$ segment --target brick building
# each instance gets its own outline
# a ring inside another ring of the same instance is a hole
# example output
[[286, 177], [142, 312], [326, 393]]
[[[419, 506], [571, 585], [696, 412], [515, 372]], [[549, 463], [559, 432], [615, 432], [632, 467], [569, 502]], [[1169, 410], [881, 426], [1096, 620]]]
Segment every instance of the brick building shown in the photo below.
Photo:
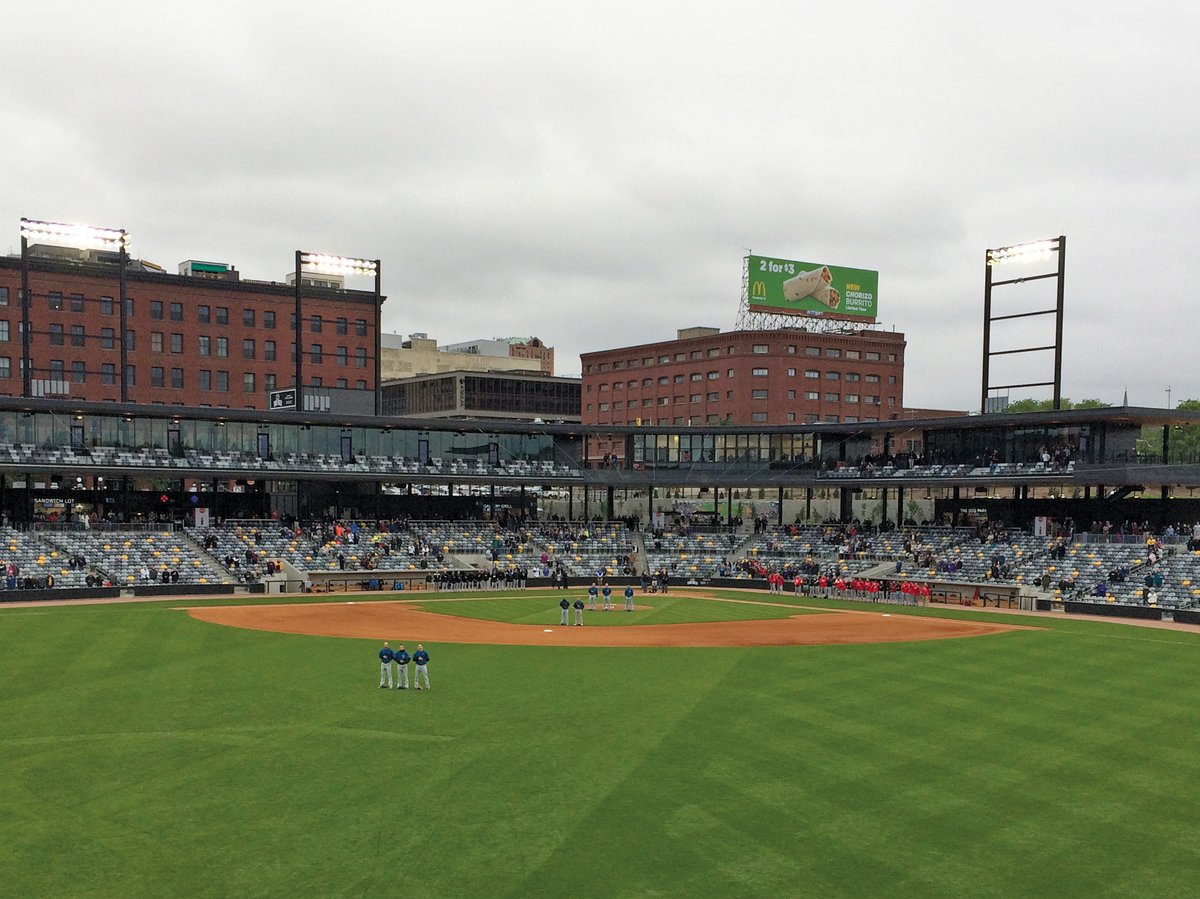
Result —
[[[295, 289], [284, 283], [241, 280], [232, 265], [184, 262], [177, 276], [149, 263], [129, 261], [124, 274], [125, 309], [120, 304], [122, 281], [116, 254], [33, 247], [28, 258], [29, 310], [21, 302], [22, 258], [0, 256], [0, 396], [51, 396], [84, 400], [263, 409], [270, 390], [292, 386], [295, 380]], [[376, 407], [379, 313], [374, 293], [310, 284], [304, 282], [301, 309], [301, 375], [307, 398], [334, 397], [331, 409], [371, 413]], [[29, 321], [29, 384], [25, 384], [24, 320]]]
[[[851, 327], [835, 332], [812, 332], [801, 329], [723, 332], [714, 328], [680, 329], [677, 339], [582, 354], [582, 420], [585, 425], [752, 425], [778, 425], [826, 422], [849, 423], [888, 420], [902, 413], [905, 336], [900, 333]], [[593, 452], [622, 452], [620, 445], [593, 447]]]

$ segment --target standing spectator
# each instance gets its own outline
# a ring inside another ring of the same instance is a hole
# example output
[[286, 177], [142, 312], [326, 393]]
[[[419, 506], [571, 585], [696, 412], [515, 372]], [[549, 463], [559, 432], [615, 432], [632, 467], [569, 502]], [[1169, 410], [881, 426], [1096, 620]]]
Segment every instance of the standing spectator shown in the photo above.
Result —
[[427, 668], [429, 660], [429, 654], [424, 649], [422, 644], [418, 643], [417, 651], [412, 655], [412, 660], [416, 667], [414, 678], [414, 686], [417, 691], [422, 689], [421, 682], [424, 681], [426, 691], [431, 689]]
[[380, 674], [380, 688], [391, 688], [392, 682], [391, 664], [395, 654], [386, 641], [378, 653], [381, 665]]

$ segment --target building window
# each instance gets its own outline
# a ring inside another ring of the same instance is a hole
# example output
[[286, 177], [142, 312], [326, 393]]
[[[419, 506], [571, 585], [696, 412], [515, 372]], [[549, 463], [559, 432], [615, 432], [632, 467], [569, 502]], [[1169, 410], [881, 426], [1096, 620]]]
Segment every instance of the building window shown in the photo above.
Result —
[[183, 350], [183, 333], [171, 333], [170, 346], [170, 352], [173, 354], [182, 354]]
[[826, 348], [825, 353], [826, 358], [841, 358], [841, 350], [836, 348]]
[[216, 340], [216, 356], [219, 358], [228, 358], [228, 338], [224, 337], [218, 337]]
[[101, 366], [101, 384], [108, 386], [114, 386], [116, 383], [116, 377], [115, 364], [111, 363], [103, 363]]
[[888, 403], [889, 407], [896, 407], [896, 398], [893, 396], [888, 396]]
[[847, 416], [843, 419], [845, 423], [858, 423], [858, 416]]
[[276, 328], [276, 313], [273, 311], [263, 311], [263, 328], [272, 330]]
[[867, 395], [866, 398], [866, 404], [878, 406], [881, 405], [880, 400], [880, 396], [876, 395]]
[[755, 354], [769, 354], [769, 345], [765, 344], [756, 344], [752, 346], [752, 352]]
[[[343, 378], [339, 378], [336, 382], [336, 387], [340, 389], [348, 389], [348, 383], [347, 379]], [[615, 404], [615, 406], [619, 406], [619, 404]]]
[[691, 394], [690, 397], [690, 403], [698, 403], [702, 402], [702, 394]]
[[763, 400], [768, 399], [768, 390], [764, 389], [756, 389], [751, 391], [751, 395], [752, 399], [758, 399]]
[[824, 400], [827, 402], [839, 402], [840, 397], [838, 393], [824, 393]]
[[764, 411], [762, 412], [752, 412], [751, 416], [751, 420], [755, 422], [766, 422], [768, 419], [768, 413]]
[[653, 379], [647, 378], [642, 380], [642, 388], [650, 388], [653, 384]]
[[0, 342], [8, 342], [10, 339], [10, 322], [6, 320], [0, 320]]
[[199, 335], [199, 355], [203, 357], [207, 357], [211, 355], [211, 337], [207, 335]]
[[793, 400], [797, 398], [797, 391], [793, 389], [787, 391], [787, 398]]
[[889, 353], [886, 360], [890, 363], [895, 363], [897, 360], [897, 355], [893, 353]]
[[365, 348], [356, 348], [356, 367], [361, 368], [367, 368], [367, 352]]
[[256, 358], [256, 342], [254, 339], [246, 338], [243, 341], [243, 358], [246, 359], [252, 360]]
[[11, 357], [5, 356], [0, 356], [0, 378], [6, 379], [11, 377]]
[[207, 392], [212, 390], [212, 370], [199, 370], [199, 390]]
[[[735, 369], [731, 368], [727, 370], [727, 378], [733, 378], [735, 375]], [[766, 369], [760, 370], [755, 370], [755, 372], [762, 371], [765, 375]]]
[[348, 334], [348, 320], [343, 317], [336, 318], [336, 334], [344, 336]]
[[321, 344], [313, 343], [310, 348], [310, 362], [313, 364], [319, 364], [322, 362], [323, 354], [323, 348]]
[[348, 348], [345, 346], [338, 346], [336, 349], [336, 364], [340, 367], [346, 367], [348, 363]]
[[895, 385], [897, 382], [895, 375], [889, 375], [887, 382], [890, 385]]
[[125, 365], [124, 383], [128, 386], [136, 386], [136, 366], [132, 364]]
[[209, 306], [205, 305], [201, 305], [197, 307], [198, 317], [198, 322], [204, 324], [209, 324], [211, 321], [211, 311]]
[[813, 346], [805, 346], [805, 354], [808, 356], [820, 356], [820, 348]]
[[61, 311], [63, 308], [63, 296], [61, 292], [50, 292], [48, 295], [48, 299], [49, 309], [52, 311]]
[[719, 392], [708, 392], [705, 399], [709, 402], [714, 402], [719, 401]]
[[866, 361], [880, 361], [880, 354], [877, 352], [866, 352], [865, 357]]
[[322, 333], [323, 323], [321, 315], [317, 314], [310, 317], [310, 325], [311, 333]]
[[255, 309], [243, 309], [243, 326], [246, 327], [251, 328], [255, 327], [256, 318]]
[[678, 374], [673, 377], [673, 383], [677, 384], [684, 383], [686, 377], [682, 374]]
[[[752, 371], [752, 377], [765, 377], [769, 376], [769, 370], [766, 368], [753, 368]], [[730, 370], [731, 374], [732, 377], [732, 370]]]
[[855, 360], [860, 359], [861, 353], [857, 350], [846, 350], [845, 353], [845, 358], [849, 360]]
[[63, 360], [56, 359], [50, 361], [50, 378], [53, 380], [62, 381], [65, 377], [65, 364]]
[[796, 414], [797, 413], [793, 412], [786, 413], [788, 423], [789, 422], [796, 422]]
[[160, 332], [151, 332], [151, 353], [163, 353], [163, 334]]
[[322, 377], [318, 376], [312, 378], [310, 382], [310, 386], [317, 387], [323, 386], [323, 381]]
[[295, 332], [296, 328], [296, 317], [295, 313], [291, 313], [289, 317], [289, 329]]
[[9, 287], [0, 287], [0, 306], [9, 306]]
[[849, 404], [855, 404], [859, 402], [859, 395], [855, 394], [845, 394], [845, 402]]
[[152, 300], [150, 303], [150, 318], [153, 320], [163, 320], [164, 316], [164, 309], [162, 301], [158, 300]]
[[788, 368], [787, 371], [787, 377], [795, 377], [798, 371], [794, 368]]
[[60, 323], [53, 323], [49, 325], [48, 335], [49, 345], [60, 346], [64, 345], [64, 336], [63, 325]]
[[175, 389], [183, 389], [184, 385], [184, 373], [182, 368], [175, 367], [171, 369], [171, 386]]
[[225, 393], [229, 392], [229, 371], [216, 371], [216, 391]]
[[151, 381], [150, 383], [152, 387], [161, 387], [165, 386], [164, 373], [164, 367], [154, 366], [151, 369]]
[[826, 371], [825, 376], [826, 380], [836, 381], [840, 380], [840, 373], [836, 371]]
[[864, 380], [868, 383], [880, 383], [880, 376], [873, 374], [869, 374], [864, 377]]
[[844, 379], [848, 382], [858, 382], [860, 379], [860, 375], [857, 373], [849, 372], [844, 374]]
[[264, 375], [264, 386], [265, 390], [270, 391], [276, 389], [277, 379], [275, 373], [268, 373]]
[[83, 325], [71, 325], [71, 345], [77, 347], [81, 347], [85, 346], [85, 331]]
[[266, 340], [264, 343], [264, 359], [267, 361], [275, 361], [276, 357], [276, 342], [273, 340]]
[[171, 321], [183, 321], [183, 308], [182, 303], [172, 302], [169, 307], [169, 316]]
[[70, 311], [74, 313], [81, 313], [84, 311], [85, 301], [83, 294], [74, 293], [70, 295], [69, 300]]
[[805, 375], [806, 379], [819, 379], [821, 373], [817, 370], [806, 370]]
[[663, 376], [658, 379], [658, 384], [661, 386], [667, 386], [670, 382], [669, 377]]
[[367, 322], [363, 319], [357, 319], [355, 323], [356, 329], [356, 336], [363, 337], [367, 337]]
[[229, 309], [226, 307], [218, 307], [216, 309], [216, 324], [221, 325], [227, 325], [229, 321]]
[[606, 392], [610, 389], [608, 383], [600, 383], [597, 388], [597, 392]]
[[788, 345], [786, 349], [788, 355], [795, 355], [797, 352], [797, 345]]
[[85, 362], [81, 361], [73, 361], [71, 364], [71, 381], [74, 383], [86, 383], [86, 371]]
[[819, 400], [819, 393], [815, 391], [806, 391], [804, 396], [805, 400], [810, 401], [815, 401]]
[[115, 304], [112, 297], [102, 296], [100, 299], [100, 310], [102, 315], [113, 315], [115, 311]]
[[609, 411], [609, 403], [600, 403], [597, 411], [604, 412]]
[[243, 393], [254, 393], [256, 390], [256, 377], [254, 372], [245, 372], [243, 378]]
[[828, 423], [837, 423], [839, 420], [838, 415], [835, 414], [831, 415], [826, 415], [823, 420]]

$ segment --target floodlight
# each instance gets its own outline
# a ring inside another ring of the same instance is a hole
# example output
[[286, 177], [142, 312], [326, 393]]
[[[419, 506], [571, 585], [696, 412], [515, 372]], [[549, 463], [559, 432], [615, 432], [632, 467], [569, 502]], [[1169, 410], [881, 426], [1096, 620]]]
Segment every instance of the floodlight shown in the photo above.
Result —
[[1051, 254], [1059, 249], [1060, 239], [1050, 239], [1024, 243], [987, 251], [987, 265], [997, 265], [1015, 262], [1025, 262], [1048, 258]]
[[377, 270], [377, 264], [374, 260], [315, 253], [301, 253], [300, 260], [302, 265], [316, 271], [335, 274], [343, 274], [374, 275]]
[[87, 249], [120, 250], [128, 244], [128, 233], [123, 229], [100, 228], [82, 224], [49, 222], [39, 221], [22, 218], [20, 222], [20, 232], [22, 237], [32, 242], [44, 243], [56, 246], [66, 246]]

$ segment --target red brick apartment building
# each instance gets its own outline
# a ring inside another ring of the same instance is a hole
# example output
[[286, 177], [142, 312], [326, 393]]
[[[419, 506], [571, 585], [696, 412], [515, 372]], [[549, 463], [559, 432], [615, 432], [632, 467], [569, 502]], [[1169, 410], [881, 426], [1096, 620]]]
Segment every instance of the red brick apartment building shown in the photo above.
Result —
[[673, 340], [582, 354], [582, 423], [588, 425], [686, 426], [725, 423], [735, 425], [779, 425], [827, 422], [851, 423], [888, 420], [902, 413], [905, 337], [900, 333], [848, 327], [838, 332], [812, 332], [801, 329], [723, 332], [715, 328], [681, 329]]
[[[76, 253], [74, 258], [57, 250], [39, 256], [33, 246], [28, 262], [30, 301], [27, 313], [21, 302], [22, 259], [0, 256], [0, 395], [35, 396], [226, 408], [266, 408], [268, 391], [292, 386], [295, 381], [295, 291], [291, 284], [240, 280], [237, 270], [227, 264], [183, 263], [177, 276], [137, 260], [126, 265], [124, 317], [120, 302], [121, 278], [115, 254]], [[379, 313], [373, 292], [340, 289], [335, 282], [311, 283], [307, 276], [302, 280], [301, 329], [301, 377], [307, 394], [335, 394], [335, 410], [374, 412], [377, 382]], [[31, 331], [26, 363], [23, 336], [25, 314]], [[27, 386], [23, 374], [27, 364], [32, 372]]]

